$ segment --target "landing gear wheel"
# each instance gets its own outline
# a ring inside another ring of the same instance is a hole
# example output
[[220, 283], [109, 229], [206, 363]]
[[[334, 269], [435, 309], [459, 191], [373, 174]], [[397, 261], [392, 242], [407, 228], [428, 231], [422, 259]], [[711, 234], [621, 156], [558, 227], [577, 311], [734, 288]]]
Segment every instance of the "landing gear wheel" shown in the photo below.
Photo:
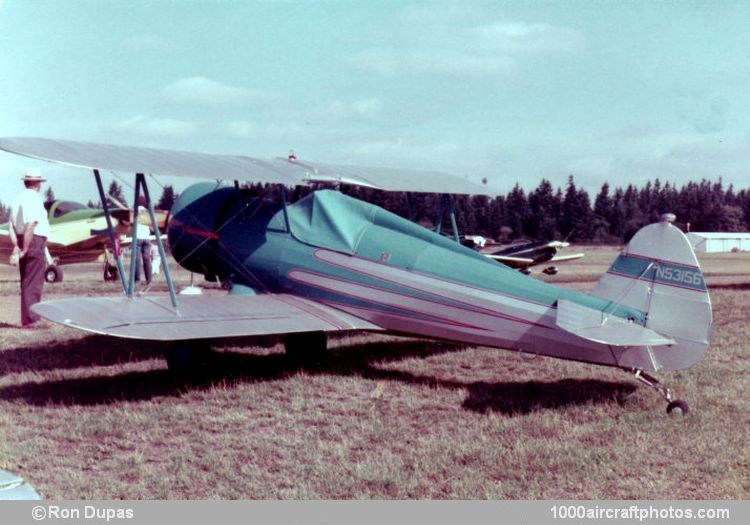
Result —
[[175, 376], [181, 379], [197, 379], [206, 375], [210, 364], [212, 353], [212, 349], [210, 340], [186, 340], [182, 341], [173, 341], [163, 353], [170, 373]]
[[667, 414], [686, 415], [689, 411], [689, 406], [685, 401], [678, 399], [674, 399], [672, 390], [664, 386], [655, 378], [644, 372], [643, 370], [635, 369], [635, 379], [649, 386], [668, 402], [666, 410]]
[[104, 267], [103, 274], [103, 278], [105, 282], [115, 281], [118, 277], [118, 270], [116, 266], [109, 263], [110, 262], [105, 262]]
[[672, 415], [684, 415], [688, 414], [689, 410], [689, 405], [685, 401], [677, 399], [670, 402], [667, 406], [666, 410], [667, 414]]
[[45, 282], [50, 283], [61, 282], [63, 279], [63, 271], [59, 266], [55, 265], [51, 265], [46, 268], [45, 274]]
[[292, 360], [298, 363], [306, 365], [317, 364], [324, 357], [327, 347], [327, 337], [324, 331], [318, 332], [307, 332], [287, 334], [284, 342], [286, 355]]

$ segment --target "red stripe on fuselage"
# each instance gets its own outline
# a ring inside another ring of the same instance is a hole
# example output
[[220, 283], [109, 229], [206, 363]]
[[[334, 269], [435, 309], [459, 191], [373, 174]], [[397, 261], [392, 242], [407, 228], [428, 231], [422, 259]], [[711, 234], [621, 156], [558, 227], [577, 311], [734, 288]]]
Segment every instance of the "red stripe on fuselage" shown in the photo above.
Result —
[[189, 227], [185, 227], [184, 232], [189, 234], [196, 235], [202, 237], [211, 239], [216, 240], [220, 239], [219, 235], [215, 233], [204, 230], [201, 230]]

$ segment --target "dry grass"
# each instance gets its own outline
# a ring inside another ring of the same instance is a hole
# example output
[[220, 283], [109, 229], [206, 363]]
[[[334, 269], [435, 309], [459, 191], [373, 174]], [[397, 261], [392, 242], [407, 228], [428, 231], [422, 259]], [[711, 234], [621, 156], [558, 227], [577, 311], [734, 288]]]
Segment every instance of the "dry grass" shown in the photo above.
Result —
[[[32, 330], [18, 330], [17, 277], [11, 268], [0, 268], [0, 467], [20, 473], [46, 497], [74, 499], [144, 498], [152, 499], [249, 498], [600, 498], [604, 499], [747, 498], [750, 494], [748, 434], [748, 367], [746, 356], [750, 334], [750, 254], [705, 257], [717, 325], [717, 339], [707, 358], [692, 369], [662, 378], [693, 406], [690, 417], [666, 417], [662, 400], [618, 370], [541, 358], [527, 360], [508, 352], [373, 335], [347, 336], [334, 340], [326, 361], [302, 369], [286, 359], [279, 345], [260, 349], [239, 341], [222, 348], [205, 381], [178, 382], [168, 375], [159, 346], [90, 336], [60, 327]], [[578, 264], [566, 265], [554, 280], [582, 289], [589, 288], [617, 254], [614, 249], [595, 248]], [[46, 287], [46, 298], [101, 293], [98, 265], [66, 268], [66, 283]], [[178, 272], [177, 278], [184, 284], [188, 276]]]

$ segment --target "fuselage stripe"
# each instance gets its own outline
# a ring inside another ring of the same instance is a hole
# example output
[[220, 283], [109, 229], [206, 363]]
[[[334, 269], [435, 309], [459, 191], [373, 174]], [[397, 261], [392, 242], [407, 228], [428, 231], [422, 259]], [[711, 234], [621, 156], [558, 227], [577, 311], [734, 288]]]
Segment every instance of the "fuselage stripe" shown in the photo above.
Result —
[[[313, 283], [295, 276], [296, 275], [308, 275], [320, 279], [326, 279], [339, 282], [349, 286], [358, 286], [385, 293], [407, 298], [413, 300], [425, 302], [476, 314], [489, 316], [509, 321], [551, 329], [552, 327], [522, 318], [507, 315], [496, 312], [489, 314], [468, 309], [461, 306], [453, 305], [430, 299], [422, 298], [390, 290], [385, 290], [369, 285], [331, 277], [330, 276], [298, 269], [293, 269], [288, 272], [287, 277], [294, 281], [324, 289], [370, 302], [387, 306], [392, 307], [395, 306], [384, 301], [380, 301], [376, 300], [371, 297], [366, 297], [331, 288], [318, 283]], [[465, 324], [449, 319], [441, 319], [445, 322], [480, 330], [488, 330], [481, 327]], [[417, 310], [413, 310], [398, 305], [396, 308], [417, 313], [421, 315], [428, 315], [438, 319], [438, 316]]]
[[[346, 256], [366, 263], [384, 267], [390, 270], [400, 270], [404, 272], [428, 279], [430, 279], [459, 288], [466, 288], [484, 293], [501, 298], [506, 299], [516, 300], [523, 303], [531, 304], [549, 309], [557, 309], [556, 304], [546, 304], [515, 296], [508, 294], [504, 294], [491, 290], [472, 286], [464, 283], [460, 283], [413, 270], [407, 270], [379, 262], [348, 254]], [[467, 304], [475, 308], [480, 308], [465, 302], [396, 281], [386, 278], [374, 273], [367, 272], [361, 269], [335, 262], [327, 258], [319, 256], [319, 252], [327, 254], [332, 253], [338, 256], [342, 255], [328, 250], [316, 249], [313, 253], [315, 258], [328, 264], [360, 274], [375, 278], [417, 291], [440, 297], [445, 298], [458, 303]]]

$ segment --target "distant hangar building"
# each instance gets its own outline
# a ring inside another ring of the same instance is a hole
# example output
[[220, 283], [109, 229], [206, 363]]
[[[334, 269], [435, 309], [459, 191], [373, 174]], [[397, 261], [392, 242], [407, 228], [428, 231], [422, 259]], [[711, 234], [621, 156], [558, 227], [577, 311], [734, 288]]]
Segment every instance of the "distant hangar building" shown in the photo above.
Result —
[[687, 234], [688, 238], [696, 252], [709, 253], [713, 253], [743, 251], [750, 251], [750, 232], [738, 233], [702, 232], [691, 232]]

